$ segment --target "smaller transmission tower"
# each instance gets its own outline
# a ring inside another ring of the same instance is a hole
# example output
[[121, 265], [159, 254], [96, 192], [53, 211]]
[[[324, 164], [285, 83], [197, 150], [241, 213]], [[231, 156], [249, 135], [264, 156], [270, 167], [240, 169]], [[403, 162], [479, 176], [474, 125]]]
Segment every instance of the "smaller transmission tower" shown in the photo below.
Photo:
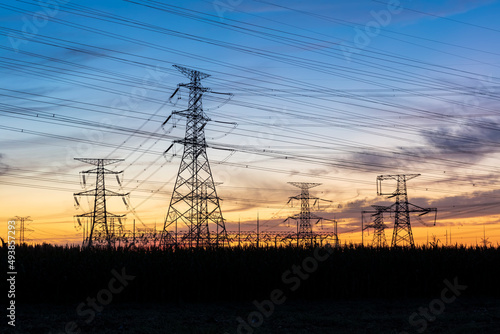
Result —
[[18, 240], [18, 244], [21, 245], [25, 243], [26, 242], [25, 233], [26, 232], [32, 232], [34, 231], [26, 226], [33, 220], [28, 216], [24, 217], [16, 216], [13, 220], [15, 221], [16, 233], [17, 234], [19, 235]]
[[[288, 204], [289, 203], [294, 200], [299, 200], [301, 204], [301, 210], [299, 214], [289, 217], [285, 221], [292, 219], [297, 221], [297, 245], [298, 247], [301, 243], [307, 246], [314, 244], [314, 234], [312, 230], [312, 225], [320, 222], [323, 218], [311, 213], [311, 209], [320, 198], [310, 196], [309, 189], [320, 185], [320, 183], [287, 182], [290, 184], [301, 189], [301, 194], [289, 198]], [[310, 201], [312, 200], [316, 201], [311, 205]], [[310, 222], [314, 220], [314, 224]]]
[[[409, 246], [414, 247], [414, 239], [410, 222], [410, 213], [420, 213], [419, 216], [425, 215], [430, 212], [435, 212], [434, 225], [436, 220], [437, 212], [437, 208], [423, 208], [408, 202], [408, 198], [406, 182], [422, 174], [408, 174], [404, 175], [381, 175], [377, 177], [377, 194], [391, 198], [395, 197], [395, 203], [391, 206], [391, 210], [394, 214], [394, 226], [391, 247], [404, 246]], [[396, 191], [385, 193], [382, 190], [382, 180], [396, 180], [397, 182]]]
[[90, 230], [86, 239], [87, 246], [91, 247], [93, 243], [107, 244], [110, 248], [115, 238], [114, 232], [116, 228], [115, 223], [113, 218], [121, 218], [125, 216], [113, 214], [107, 211], [106, 202], [106, 197], [111, 196], [127, 196], [128, 194], [123, 194], [112, 191], [106, 189], [105, 184], [105, 174], [113, 174], [117, 175], [123, 173], [123, 171], [116, 172], [106, 169], [105, 166], [122, 161], [124, 159], [100, 159], [74, 158], [76, 160], [97, 166], [96, 168], [81, 172], [84, 174], [96, 174], [95, 188], [74, 194], [74, 196], [90, 196], [94, 197], [93, 211], [75, 216], [91, 219]]
[[365, 225], [363, 229], [372, 228], [374, 229], [372, 245], [379, 248], [382, 247], [386, 247], [387, 245], [385, 233], [385, 229], [388, 227], [384, 223], [384, 215], [383, 217], [384, 212], [388, 212], [391, 210], [392, 206], [387, 207], [385, 206], [371, 205], [376, 210], [372, 211], [362, 211], [362, 213], [372, 213], [373, 220], [372, 223]]

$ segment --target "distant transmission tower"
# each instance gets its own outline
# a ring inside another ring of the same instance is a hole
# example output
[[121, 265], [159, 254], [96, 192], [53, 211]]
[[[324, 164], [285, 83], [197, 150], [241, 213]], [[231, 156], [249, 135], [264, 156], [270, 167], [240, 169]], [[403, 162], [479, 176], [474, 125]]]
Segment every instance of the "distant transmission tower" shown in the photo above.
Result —
[[483, 235], [484, 235], [482, 239], [481, 238], [481, 243], [482, 243], [484, 247], [488, 247], [489, 243], [490, 244], [492, 243], [488, 240], [490, 239], [486, 237], [485, 229], [485, 225], [483, 225]]
[[[186, 84], [179, 84], [177, 89], [171, 97], [175, 95], [181, 86], [189, 89], [189, 100], [187, 110], [179, 111], [173, 111], [164, 123], [165, 124], [173, 114], [186, 117], [186, 126], [185, 139], [173, 141], [184, 145], [184, 150], [164, 225], [161, 246], [166, 247], [182, 244], [191, 247], [203, 247], [222, 244], [228, 240], [224, 220], [220, 206], [220, 199], [217, 194], [206, 150], [207, 146], [204, 131], [206, 125], [211, 119], [203, 112], [202, 99], [203, 93], [212, 91], [201, 85], [201, 80], [210, 75], [180, 66], [172, 65], [191, 80]], [[179, 224], [187, 226], [188, 230], [180, 239], [178, 236]], [[175, 226], [175, 231], [168, 230], [171, 226]], [[210, 230], [209, 226], [216, 230]]]
[[384, 212], [390, 212], [391, 206], [387, 207], [385, 206], [371, 205], [376, 211], [362, 211], [362, 213], [372, 213], [373, 220], [372, 223], [368, 224], [364, 226], [363, 230], [367, 228], [372, 228], [374, 229], [372, 245], [375, 247], [386, 247], [387, 245], [385, 233], [385, 229], [388, 227], [384, 223], [384, 215], [383, 217]]
[[106, 197], [111, 196], [127, 196], [128, 194], [123, 194], [105, 189], [105, 174], [113, 174], [117, 175], [123, 173], [123, 171], [116, 172], [104, 168], [104, 166], [123, 161], [123, 159], [98, 159], [74, 158], [76, 160], [97, 166], [96, 168], [82, 172], [85, 185], [85, 174], [96, 174], [95, 188], [74, 194], [76, 201], [76, 196], [94, 196], [94, 206], [93, 211], [75, 216], [79, 218], [82, 217], [90, 219], [91, 223], [86, 240], [87, 247], [91, 247], [93, 243], [102, 244], [106, 244], [110, 246], [114, 245], [116, 224], [114, 218], [120, 219], [126, 215], [118, 215], [108, 212], [106, 206]]
[[[297, 245], [299, 246], [301, 243], [305, 245], [314, 245], [314, 234], [312, 228], [313, 225], [321, 221], [323, 218], [311, 213], [311, 209], [320, 198], [310, 196], [309, 189], [320, 185], [320, 183], [287, 182], [290, 184], [301, 189], [301, 194], [289, 198], [289, 203], [294, 200], [299, 200], [301, 204], [301, 210], [299, 214], [289, 217], [285, 221], [292, 219], [297, 221]], [[310, 200], [316, 201], [311, 205]], [[310, 222], [314, 220], [314, 224]]]
[[[391, 198], [395, 197], [395, 203], [390, 207], [392, 212], [394, 213], [394, 227], [391, 247], [402, 246], [409, 246], [414, 247], [414, 239], [410, 222], [410, 213], [420, 213], [419, 216], [425, 215], [430, 212], [435, 212], [434, 225], [436, 220], [437, 210], [436, 208], [423, 208], [415, 205], [408, 202], [408, 197], [407, 192], [406, 181], [410, 180], [421, 175], [422, 174], [409, 174], [405, 175], [381, 175], [377, 177], [377, 194]], [[382, 190], [382, 180], [397, 180], [396, 190], [389, 193], [384, 193]]]
[[26, 226], [33, 220], [29, 216], [23, 217], [17, 216], [13, 219], [15, 222], [16, 232], [16, 236], [18, 241], [18, 245], [23, 245], [26, 241], [25, 236], [25, 232], [30, 232], [34, 231]]

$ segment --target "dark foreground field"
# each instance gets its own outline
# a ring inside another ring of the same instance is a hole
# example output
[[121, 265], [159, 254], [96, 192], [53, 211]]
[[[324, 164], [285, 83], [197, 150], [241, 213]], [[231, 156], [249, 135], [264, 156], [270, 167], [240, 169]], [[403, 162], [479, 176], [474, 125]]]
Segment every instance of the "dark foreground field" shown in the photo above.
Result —
[[[82, 333], [138, 333], [142, 334], [159, 333], [215, 333], [219, 334], [248, 333], [299, 333], [303, 334], [348, 333], [416, 333], [420, 327], [410, 325], [407, 318], [420, 307], [428, 307], [430, 299], [414, 299], [403, 301], [376, 300], [336, 301], [290, 301], [276, 307], [272, 315], [264, 320], [262, 325], [249, 331], [241, 327], [239, 332], [237, 317], [245, 318], [256, 309], [250, 302], [228, 302], [167, 304], [124, 303], [110, 304], [89, 324], [77, 320]], [[498, 333], [500, 324], [500, 305], [496, 299], [473, 299], [465, 297], [448, 306], [434, 321], [428, 321], [425, 333], [473, 334], [486, 333]], [[35, 304], [20, 307], [16, 330], [5, 331], [9, 333], [57, 334], [65, 333], [64, 329], [67, 323], [78, 319], [75, 305]]]
[[[500, 248], [482, 248], [379, 249], [344, 247], [336, 249], [315, 248], [181, 250], [175, 251], [117, 250], [85, 250], [44, 245], [33, 247], [17, 247], [16, 252], [16, 327], [5, 326], [8, 319], [3, 315], [2, 332], [11, 333], [243, 333], [500, 333]], [[6, 259], [6, 250], [2, 248], [2, 258]]]

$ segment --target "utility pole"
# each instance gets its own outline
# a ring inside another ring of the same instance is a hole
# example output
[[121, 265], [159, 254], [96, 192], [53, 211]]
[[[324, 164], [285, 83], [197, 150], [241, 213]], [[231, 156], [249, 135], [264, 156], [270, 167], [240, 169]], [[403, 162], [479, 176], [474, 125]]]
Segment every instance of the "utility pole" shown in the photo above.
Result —
[[334, 233], [335, 247], [338, 247], [339, 246], [338, 229], [338, 223], [336, 219], [333, 220], [334, 224]]
[[117, 217], [121, 226], [121, 218], [125, 216], [113, 214], [107, 211], [106, 197], [111, 196], [119, 196], [121, 197], [129, 195], [128, 193], [124, 194], [111, 191], [106, 189], [105, 184], [105, 174], [112, 174], [117, 175], [123, 173], [123, 171], [116, 172], [106, 169], [105, 166], [122, 161], [124, 159], [100, 159], [74, 158], [76, 160], [97, 166], [96, 168], [82, 172], [83, 175], [90, 174], [96, 174], [96, 179], [95, 188], [74, 194], [76, 200], [76, 196], [90, 196], [94, 197], [93, 211], [75, 216], [79, 218], [82, 217], [91, 219], [90, 233], [87, 228], [88, 237], [86, 239], [87, 246], [92, 247], [93, 243], [107, 244], [110, 248], [117, 238], [113, 232], [115, 223], [110, 221]]
[[257, 242], [256, 244], [258, 249], [259, 247], [260, 238], [259, 223], [259, 213], [257, 213], [257, 219], [256, 223], [257, 231]]
[[[189, 83], [179, 84], [177, 89], [171, 97], [172, 98], [182, 86], [189, 89], [188, 109], [180, 111], [173, 111], [164, 124], [174, 115], [186, 117], [186, 130], [184, 139], [175, 141], [165, 152], [166, 154], [175, 143], [182, 144], [184, 149], [170, 203], [162, 232], [161, 247], [171, 247], [181, 243], [190, 247], [205, 247], [213, 245], [218, 246], [221, 241], [223, 246], [228, 240], [225, 224], [220, 205], [220, 199], [217, 194], [206, 150], [208, 146], [206, 142], [204, 128], [211, 119], [203, 112], [202, 98], [203, 94], [212, 90], [201, 85], [201, 79], [208, 78], [210, 74], [176, 65], [172, 65], [190, 79]], [[177, 230], [179, 225], [185, 225], [188, 229], [187, 234], [179, 241]], [[173, 225], [176, 231], [173, 235], [169, 229]], [[212, 232], [210, 226], [214, 227]]]
[[365, 241], [364, 234], [365, 236], [364, 218], [363, 213], [367, 212], [365, 211], [361, 211], [361, 246], [365, 247]]
[[[435, 212], [434, 225], [435, 225], [437, 214], [437, 208], [423, 208], [413, 204], [409, 203], [408, 198], [406, 182], [421, 175], [422, 174], [408, 174], [404, 175], [381, 175], [377, 177], [377, 194], [382, 196], [386, 195], [389, 198], [395, 198], [395, 203], [391, 206], [391, 210], [394, 214], [394, 227], [391, 247], [404, 246], [409, 246], [414, 247], [414, 239], [410, 222], [410, 213], [420, 213], [419, 216], [425, 215], [430, 212]], [[397, 183], [396, 188], [393, 192], [382, 192], [382, 180], [396, 180]]]
[[135, 239], [136, 241], [135, 236], [135, 218], [133, 221], [133, 242], [135, 245]]

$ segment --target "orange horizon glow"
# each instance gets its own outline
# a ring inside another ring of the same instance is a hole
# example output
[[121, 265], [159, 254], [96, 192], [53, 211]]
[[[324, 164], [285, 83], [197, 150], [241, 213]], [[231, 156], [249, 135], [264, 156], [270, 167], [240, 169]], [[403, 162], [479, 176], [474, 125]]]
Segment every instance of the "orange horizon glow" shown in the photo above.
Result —
[[[484, 218], [481, 222], [475, 219], [461, 220], [460, 225], [449, 222], [443, 222], [437, 221], [437, 225], [432, 227], [418, 226], [412, 221], [412, 230], [416, 246], [425, 245], [437, 239], [439, 246], [463, 245], [468, 246], [483, 246], [485, 237], [489, 246], [498, 246], [500, 239], [500, 224], [494, 219]], [[58, 245], [80, 245], [82, 241], [82, 230], [77, 231], [74, 221], [61, 218], [56, 221], [49, 218], [38, 219], [34, 216], [30, 216], [33, 221], [26, 224], [27, 228], [34, 231], [25, 233], [26, 244], [39, 244], [46, 243]], [[296, 232], [296, 227], [291, 223], [289, 227], [283, 224], [274, 228], [269, 228], [269, 221], [276, 221], [259, 213], [260, 234], [276, 232]], [[360, 244], [362, 239], [359, 227], [356, 231], [342, 231], [347, 230], [340, 221], [338, 225], [338, 236], [341, 244]], [[241, 234], [256, 232], [257, 219], [252, 220], [240, 220]], [[385, 231], [386, 242], [390, 246], [392, 236], [392, 228], [393, 222], [387, 220], [385, 223], [388, 227]], [[373, 229], [364, 230], [363, 238], [365, 246], [371, 245], [373, 236]], [[312, 228], [318, 232], [334, 232], [333, 224], [324, 222], [321, 228], [317, 227]], [[226, 229], [233, 234], [238, 231], [238, 221], [226, 221]], [[132, 219], [125, 223], [125, 230], [132, 230]], [[0, 225], [4, 231], [7, 231], [7, 223], [9, 219], [5, 219]], [[163, 223], [156, 223], [156, 230], [160, 232], [163, 228]], [[2, 237], [6, 242], [8, 233], [4, 232]], [[136, 220], [136, 229], [143, 227]], [[154, 228], [155, 223], [149, 223], [147, 227]], [[180, 232], [186, 228], [179, 228]]]

